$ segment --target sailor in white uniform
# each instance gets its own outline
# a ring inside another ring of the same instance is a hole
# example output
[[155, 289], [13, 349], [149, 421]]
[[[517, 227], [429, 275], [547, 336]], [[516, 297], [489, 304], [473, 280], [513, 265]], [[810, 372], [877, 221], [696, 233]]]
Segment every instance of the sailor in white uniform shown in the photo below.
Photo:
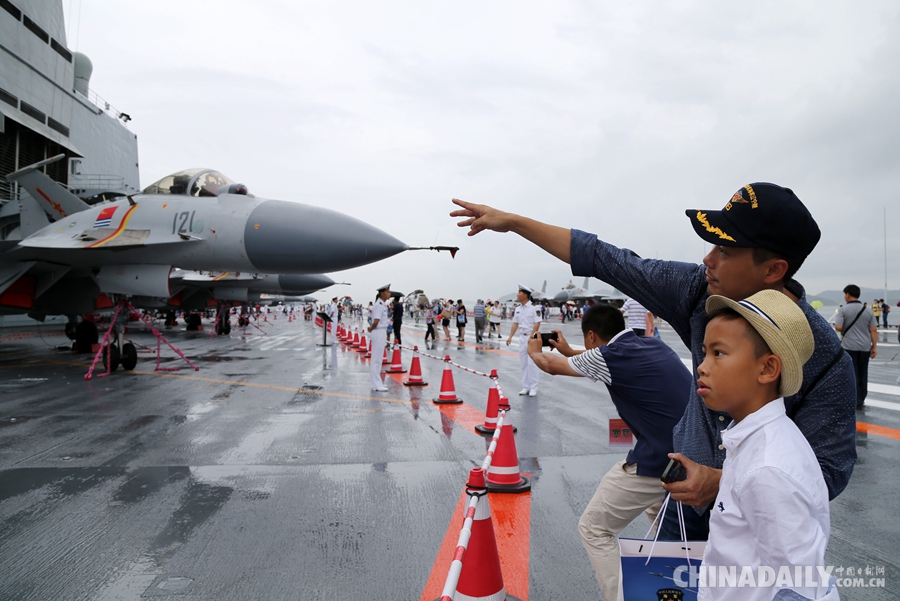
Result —
[[371, 388], [372, 392], [387, 392], [388, 388], [384, 384], [381, 378], [382, 360], [386, 342], [386, 329], [389, 323], [387, 306], [384, 301], [391, 297], [390, 284], [377, 288], [378, 294], [371, 311], [372, 323], [368, 328], [371, 342], [370, 376]]
[[338, 297], [333, 297], [332, 301], [327, 307], [325, 313], [331, 320], [331, 322], [325, 326], [329, 329], [332, 336], [332, 340], [337, 327], [338, 311], [337, 303]]
[[511, 344], [514, 336], [519, 332], [519, 351], [523, 389], [518, 393], [522, 395], [536, 396], [540, 371], [528, 354], [528, 340], [535, 333], [539, 331], [541, 320], [541, 314], [531, 302], [532, 289], [520, 284], [517, 296], [518, 306], [515, 310], [511, 331], [506, 342], [507, 346]]

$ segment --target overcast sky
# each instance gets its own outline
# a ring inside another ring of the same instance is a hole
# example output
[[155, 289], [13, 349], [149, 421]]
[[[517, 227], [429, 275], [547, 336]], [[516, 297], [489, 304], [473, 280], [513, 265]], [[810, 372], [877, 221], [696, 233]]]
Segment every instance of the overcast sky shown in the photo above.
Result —
[[[389, 282], [403, 292], [422, 287], [429, 296], [496, 297], [513, 292], [518, 282], [557, 291], [572, 278], [569, 268], [514, 235], [485, 233], [469, 239], [448, 215], [452, 196], [485, 203], [559, 225], [581, 228], [644, 256], [699, 262], [707, 249], [683, 215], [686, 208], [720, 209], [746, 182], [768, 181], [792, 188], [810, 209], [822, 229], [822, 241], [797, 276], [811, 294], [852, 283], [881, 289], [885, 279], [884, 210], [888, 218], [887, 287], [900, 289], [900, 99], [900, 5], [896, 1], [848, 2], [300, 2], [293, 0], [194, 0], [139, 2], [64, 0], [69, 46], [90, 56], [95, 68], [90, 88], [133, 119], [129, 126], [138, 136], [142, 187], [171, 172], [198, 165], [218, 169], [259, 196], [327, 206], [360, 217], [411, 245], [459, 245], [460, 254], [410, 252], [370, 266], [331, 275], [354, 285], [334, 290], [368, 302], [377, 286]], [[593, 279], [591, 289], [608, 287]]]

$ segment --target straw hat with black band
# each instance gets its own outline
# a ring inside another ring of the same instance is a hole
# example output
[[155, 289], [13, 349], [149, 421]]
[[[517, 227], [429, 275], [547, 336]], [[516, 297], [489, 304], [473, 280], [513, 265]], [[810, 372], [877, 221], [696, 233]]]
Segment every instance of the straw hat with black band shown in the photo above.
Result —
[[762, 337], [774, 354], [780, 357], [782, 364], [781, 378], [778, 392], [783, 397], [794, 395], [800, 390], [803, 379], [803, 366], [814, 352], [814, 339], [807, 318], [795, 302], [779, 291], [767, 289], [759, 292], [741, 301], [735, 301], [719, 295], [710, 296], [706, 303], [706, 310], [708, 314], [718, 309], [727, 307], [742, 315]]

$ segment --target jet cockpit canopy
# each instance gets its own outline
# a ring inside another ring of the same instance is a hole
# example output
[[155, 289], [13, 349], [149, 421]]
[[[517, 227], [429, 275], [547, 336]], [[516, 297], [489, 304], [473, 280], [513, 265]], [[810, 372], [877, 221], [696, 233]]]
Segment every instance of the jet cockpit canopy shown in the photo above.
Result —
[[238, 184], [217, 171], [203, 168], [195, 168], [181, 171], [167, 176], [148, 186], [143, 190], [143, 194], [156, 194], [187, 195], [195, 197], [215, 197], [222, 193], [242, 194], [247, 196], [247, 188], [242, 184]]

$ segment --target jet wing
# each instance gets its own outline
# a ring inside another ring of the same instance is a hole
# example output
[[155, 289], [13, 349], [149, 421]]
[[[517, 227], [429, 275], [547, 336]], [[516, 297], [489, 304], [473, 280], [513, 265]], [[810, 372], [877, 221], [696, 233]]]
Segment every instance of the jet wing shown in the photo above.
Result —
[[26, 239], [20, 242], [18, 246], [41, 249], [95, 249], [99, 248], [108, 249], [119, 249], [139, 247], [147, 247], [171, 244], [183, 244], [189, 241], [198, 241], [202, 239], [194, 237], [182, 237], [176, 236], [152, 241], [148, 240], [151, 230], [145, 229], [130, 229], [116, 230], [112, 228], [99, 228], [91, 230], [86, 230], [76, 236], [66, 237], [60, 237], [40, 236]]

